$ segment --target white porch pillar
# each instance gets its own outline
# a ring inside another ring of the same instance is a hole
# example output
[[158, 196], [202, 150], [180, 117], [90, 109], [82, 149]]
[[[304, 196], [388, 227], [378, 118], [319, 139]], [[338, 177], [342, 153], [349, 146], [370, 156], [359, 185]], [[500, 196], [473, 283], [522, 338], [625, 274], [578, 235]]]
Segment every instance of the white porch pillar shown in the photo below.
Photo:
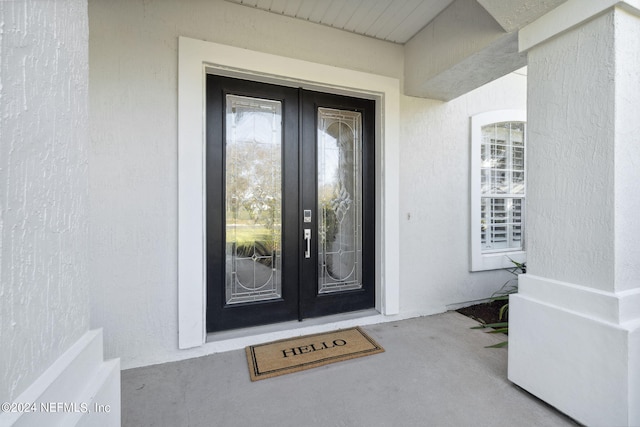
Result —
[[528, 154], [527, 233], [528, 274], [520, 277], [519, 293], [510, 299], [509, 379], [582, 423], [589, 425], [640, 426], [640, 1], [570, 0], [520, 31], [520, 49], [528, 52]]

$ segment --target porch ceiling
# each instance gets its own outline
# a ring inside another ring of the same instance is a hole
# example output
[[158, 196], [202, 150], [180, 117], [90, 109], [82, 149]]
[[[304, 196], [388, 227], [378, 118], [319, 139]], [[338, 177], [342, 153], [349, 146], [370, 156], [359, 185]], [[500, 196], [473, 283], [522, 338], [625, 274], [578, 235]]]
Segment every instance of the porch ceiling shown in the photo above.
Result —
[[525, 66], [527, 62], [526, 54], [519, 51], [518, 30], [568, 0], [290, 0], [225, 0], [232, 3], [315, 23], [350, 32], [398, 44], [404, 45], [404, 93], [413, 96], [449, 101], [487, 83]]
[[404, 44], [436, 17], [441, 12], [449, 6], [454, 0], [328, 0], [324, 1], [310, 0], [226, 0], [231, 2], [328, 26], [395, 43]]

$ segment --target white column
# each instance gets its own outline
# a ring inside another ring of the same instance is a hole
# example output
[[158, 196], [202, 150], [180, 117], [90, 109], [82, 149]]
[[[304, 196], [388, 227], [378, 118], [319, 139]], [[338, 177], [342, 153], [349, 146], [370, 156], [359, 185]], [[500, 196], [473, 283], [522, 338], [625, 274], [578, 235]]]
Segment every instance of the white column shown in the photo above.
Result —
[[521, 50], [528, 52], [528, 171], [527, 228], [528, 274], [520, 277], [519, 292], [510, 299], [509, 379], [580, 422], [589, 425], [640, 425], [640, 115], [640, 6], [638, 1], [570, 0], [520, 31]]

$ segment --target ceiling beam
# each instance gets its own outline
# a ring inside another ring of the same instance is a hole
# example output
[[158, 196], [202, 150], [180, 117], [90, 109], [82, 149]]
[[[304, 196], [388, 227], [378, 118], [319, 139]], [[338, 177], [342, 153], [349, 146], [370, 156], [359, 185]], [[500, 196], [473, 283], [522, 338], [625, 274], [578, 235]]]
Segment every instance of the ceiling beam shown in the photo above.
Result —
[[518, 40], [518, 30], [567, 0], [456, 0], [405, 44], [405, 71], [404, 92], [408, 95], [448, 101], [527, 65], [526, 53], [519, 53]]
[[495, 19], [475, 0], [455, 0], [452, 4], [411, 39], [405, 46], [405, 71], [404, 92], [408, 95], [448, 101], [526, 65], [526, 55], [518, 53], [517, 33], [508, 34]]

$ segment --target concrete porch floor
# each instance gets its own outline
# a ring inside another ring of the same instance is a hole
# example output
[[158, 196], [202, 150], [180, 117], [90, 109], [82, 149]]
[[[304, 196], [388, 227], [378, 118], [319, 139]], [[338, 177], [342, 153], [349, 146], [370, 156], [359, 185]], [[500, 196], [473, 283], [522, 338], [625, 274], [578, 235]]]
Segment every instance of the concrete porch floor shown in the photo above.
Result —
[[188, 360], [122, 371], [122, 425], [126, 427], [161, 426], [179, 427], [220, 426], [490, 426], [574, 426], [578, 424], [507, 380], [507, 349], [485, 349], [484, 346], [502, 341], [502, 337], [470, 329], [476, 322], [455, 312], [369, 326], [362, 328], [385, 349], [384, 353], [354, 359], [309, 370], [255, 382], [250, 382], [244, 349]]

